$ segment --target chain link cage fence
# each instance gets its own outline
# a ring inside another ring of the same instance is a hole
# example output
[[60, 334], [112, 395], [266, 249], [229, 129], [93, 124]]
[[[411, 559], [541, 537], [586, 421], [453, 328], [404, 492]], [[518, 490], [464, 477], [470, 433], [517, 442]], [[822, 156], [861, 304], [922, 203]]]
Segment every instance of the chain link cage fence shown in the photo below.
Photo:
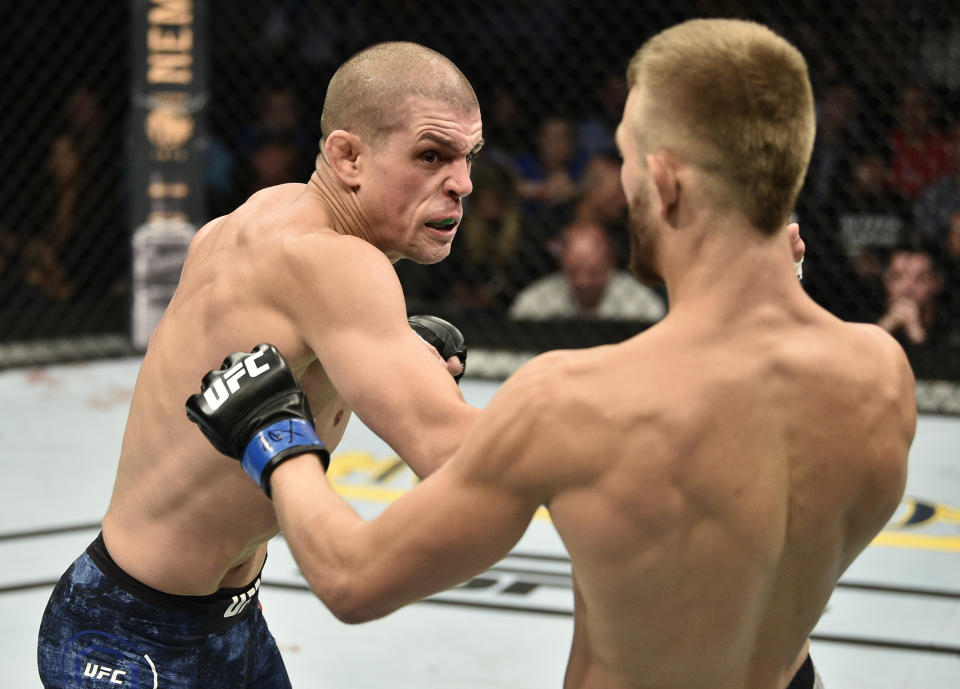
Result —
[[[807, 245], [804, 286], [816, 301], [843, 319], [886, 323], [904, 343], [919, 379], [918, 396], [927, 411], [960, 411], [960, 186], [960, 5], [954, 0], [881, 0], [762, 2], [681, 0], [670, 3], [620, 0], [468, 0], [436, 6], [423, 0], [383, 3], [366, 0], [44, 0], [8, 8], [0, 28], [0, 139], [0, 366], [136, 352], [138, 292], [134, 232], [146, 219], [186, 218], [194, 227], [235, 207], [259, 187], [309, 178], [316, 152], [325, 86], [336, 67], [356, 51], [383, 40], [414, 40], [448, 55], [474, 83], [483, 111], [486, 147], [474, 167], [474, 188], [450, 258], [434, 267], [397, 263], [411, 312], [433, 312], [462, 326], [474, 351], [469, 374], [501, 377], [533, 353], [553, 348], [588, 346], [630, 337], [663, 316], [665, 294], [638, 286], [626, 273], [625, 210], [612, 134], [624, 103], [626, 61], [646, 38], [669, 25], [695, 16], [747, 18], [768, 24], [800, 48], [809, 62], [817, 102], [818, 134], [810, 170], [795, 213]], [[180, 75], [163, 92], [144, 88], [161, 67]], [[175, 252], [166, 257], [166, 283], [178, 272]], [[180, 165], [173, 180], [162, 164]], [[150, 302], [163, 308], [164, 290]], [[184, 211], [165, 214], [164, 202]]]

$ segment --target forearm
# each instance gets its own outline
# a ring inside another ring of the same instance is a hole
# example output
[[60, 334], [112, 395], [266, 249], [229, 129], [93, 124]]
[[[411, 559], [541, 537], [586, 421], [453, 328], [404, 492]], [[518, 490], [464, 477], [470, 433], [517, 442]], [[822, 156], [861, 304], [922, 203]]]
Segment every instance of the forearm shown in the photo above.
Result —
[[271, 480], [273, 499], [280, 524], [294, 556], [313, 591], [340, 620], [353, 624], [384, 616], [405, 605], [454, 586], [495, 563], [516, 543], [528, 524], [536, 505], [489, 489], [470, 490], [452, 481], [449, 473], [443, 470], [389, 505], [379, 517], [367, 523], [332, 489], [315, 457], [308, 455], [284, 462], [275, 472]]
[[[438, 378], [439, 386], [450, 385], [456, 396], [452, 404], [431, 404], [430, 386], [420, 390], [416, 381], [400, 380], [400, 389], [408, 392], [402, 400], [387, 392], [385, 404], [376, 398], [368, 405], [381, 412], [373, 416], [389, 425], [395, 443], [416, 453], [421, 473], [434, 473], [433, 479], [390, 505], [378, 519], [367, 524], [331, 487], [323, 470], [330, 455], [313, 428], [314, 417], [303, 390], [286, 361], [272, 345], [262, 343], [252, 353], [236, 352], [227, 357], [219, 370], [209, 371], [203, 379], [200, 392], [187, 399], [186, 412], [217, 450], [241, 462], [244, 471], [273, 499], [279, 522], [302, 571], [315, 592], [342, 621], [357, 622], [387, 614], [401, 606], [461, 581], [466, 575], [460, 550], [463, 534], [449, 529], [461, 511], [462, 501], [448, 495], [449, 482], [437, 484], [439, 459], [447, 461], [478, 413], [466, 405], [450, 378]], [[428, 559], [432, 567], [426, 575], [423, 569]]]
[[315, 456], [309, 454], [286, 461], [271, 477], [271, 489], [278, 520], [283, 534], [300, 569], [312, 590], [337, 617], [345, 621], [356, 621], [359, 594], [356, 584], [363, 584], [362, 564], [364, 559], [357, 532], [367, 524], [331, 486]]
[[[454, 381], [438, 378], [436, 387], [423, 382], [437, 370], [425, 366], [422, 372], [406, 372], [402, 366], [385, 367], [395, 375], [379, 397], [365, 397], [360, 385], [354, 410], [365, 409], [372, 418], [364, 419], [408, 459], [415, 456], [414, 470], [431, 476], [387, 507], [377, 518], [367, 523], [334, 490], [323, 471], [330, 455], [313, 428], [314, 416], [304, 392], [284, 358], [271, 344], [259, 344], [252, 353], [235, 352], [202, 378], [201, 391], [187, 399], [186, 412], [218, 450], [240, 462], [244, 470], [273, 499], [278, 521], [296, 560], [313, 591], [340, 620], [357, 623], [387, 614], [406, 604], [456, 585], [500, 560], [520, 538], [544, 496], [541, 490], [503, 481], [502, 466], [513, 466], [506, 459], [523, 455], [529, 435], [515, 427], [515, 412], [506, 414], [510, 422], [479, 432], [478, 411], [465, 404], [460, 396], [446, 403], [429, 395]], [[460, 459], [461, 443], [472, 438], [475, 447]], [[489, 458], [501, 452], [498, 467], [488, 467]], [[447, 463], [456, 449], [458, 458]]]
[[403, 542], [403, 531], [414, 527], [401, 519], [390, 532], [390, 526], [366, 521], [333, 489], [315, 456], [305, 455], [288, 461], [274, 473], [271, 482], [273, 499], [281, 529], [299, 567], [314, 593], [339, 620], [348, 623], [359, 623], [382, 617], [434, 591], [421, 589], [416, 574], [403, 565], [404, 558], [392, 557], [394, 548]]

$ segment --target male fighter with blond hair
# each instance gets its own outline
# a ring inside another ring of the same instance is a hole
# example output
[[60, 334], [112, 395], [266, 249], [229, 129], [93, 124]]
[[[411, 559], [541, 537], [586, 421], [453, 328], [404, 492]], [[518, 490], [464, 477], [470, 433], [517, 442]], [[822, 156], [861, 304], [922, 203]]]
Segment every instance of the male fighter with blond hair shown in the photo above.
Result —
[[565, 685], [570, 689], [806, 689], [821, 685], [809, 658], [808, 639], [842, 573], [885, 524], [901, 498], [916, 420], [912, 371], [899, 344], [875, 325], [844, 323], [813, 303], [793, 276], [786, 224], [806, 171], [814, 137], [814, 104], [805, 61], [795, 48], [764, 26], [736, 20], [695, 20], [670, 28], [646, 42], [628, 66], [629, 95], [616, 138], [623, 156], [622, 181], [631, 208], [632, 269], [641, 278], [665, 281], [671, 302], [667, 317], [642, 333], [617, 345], [542, 354], [505, 381], [448, 463], [368, 523], [333, 491], [311, 446], [290, 431], [304, 421], [298, 384], [270, 345], [249, 354], [268, 368], [214, 410], [206, 392], [224, 373], [212, 370], [187, 412], [213, 441], [268, 481], [281, 527], [311, 588], [341, 620], [367, 621], [465, 580], [501, 559], [519, 539], [539, 505], [546, 505], [572, 560], [575, 604], [574, 632]]

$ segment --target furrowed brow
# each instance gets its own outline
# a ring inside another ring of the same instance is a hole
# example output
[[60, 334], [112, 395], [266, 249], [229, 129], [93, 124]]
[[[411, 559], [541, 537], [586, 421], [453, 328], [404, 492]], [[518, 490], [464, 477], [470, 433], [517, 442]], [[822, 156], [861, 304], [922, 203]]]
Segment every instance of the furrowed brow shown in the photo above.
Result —
[[444, 137], [432, 132], [425, 132], [418, 137], [418, 141], [429, 141], [439, 146], [449, 149], [456, 149], [457, 147], [452, 139]]
[[[425, 132], [419, 136], [418, 141], [430, 141], [436, 145], [454, 152], [459, 152], [461, 149], [456, 144], [454, 140], [437, 134], [433, 132]], [[483, 138], [472, 147], [468, 153], [470, 155], [476, 155], [485, 144]]]

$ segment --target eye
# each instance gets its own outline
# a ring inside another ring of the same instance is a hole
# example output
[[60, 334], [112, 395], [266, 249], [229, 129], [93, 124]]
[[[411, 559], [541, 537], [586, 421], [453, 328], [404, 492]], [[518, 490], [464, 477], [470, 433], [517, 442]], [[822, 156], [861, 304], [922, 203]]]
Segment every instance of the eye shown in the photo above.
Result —
[[439, 155], [434, 151], [429, 151], [421, 154], [421, 160], [431, 165], [439, 162]]

